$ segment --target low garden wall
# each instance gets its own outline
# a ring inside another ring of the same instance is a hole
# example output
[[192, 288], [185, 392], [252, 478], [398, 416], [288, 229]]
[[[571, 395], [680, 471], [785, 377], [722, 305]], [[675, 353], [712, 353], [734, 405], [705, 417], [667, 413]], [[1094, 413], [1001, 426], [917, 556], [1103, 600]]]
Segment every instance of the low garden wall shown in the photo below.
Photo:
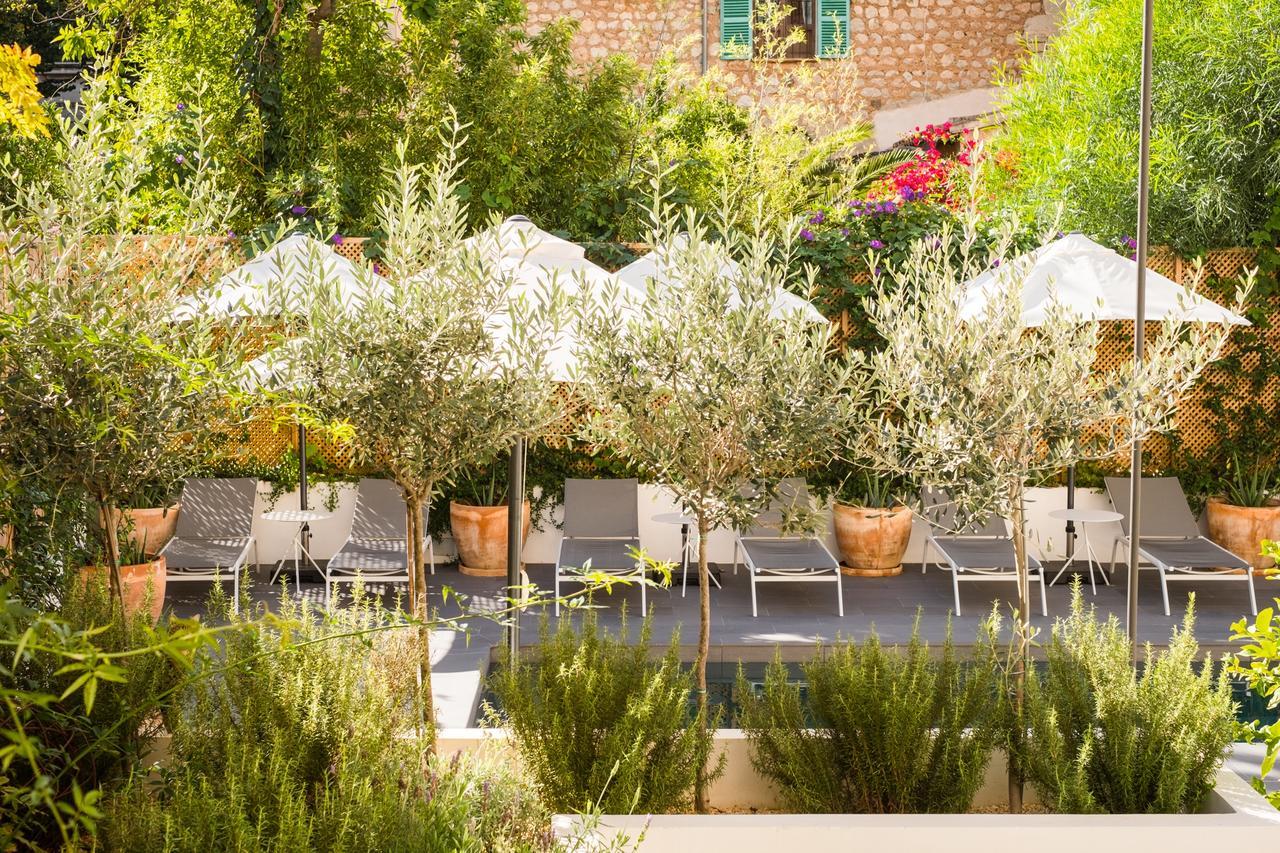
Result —
[[[634, 839], [644, 832], [641, 851], [733, 850], [737, 853], [776, 853], [780, 845], [803, 850], [848, 849], [853, 839], [861, 849], [980, 851], [984, 853], [1025, 847], [1043, 853], [1077, 853], [1085, 849], [1158, 848], [1162, 851], [1204, 851], [1256, 845], [1259, 832], [1280, 831], [1280, 813], [1232, 771], [1220, 770], [1214, 790], [1199, 813], [1183, 815], [1083, 815], [978, 813], [954, 815], [796, 815], [773, 813], [781, 807], [776, 789], [751, 766], [748, 738], [741, 729], [720, 729], [715, 736], [716, 750], [725, 756], [724, 773], [708, 788], [709, 809], [728, 813], [701, 815], [606, 816], [599, 831], [606, 838], [620, 832]], [[440, 729], [437, 749], [443, 756], [456, 752], [491, 751], [510, 760], [512, 752], [504, 729]], [[974, 810], [999, 809], [1008, 801], [1003, 753], [995, 753], [973, 803]], [[562, 837], [573, 836], [579, 819], [574, 816], [556, 817], [556, 832]], [[1037, 804], [1034, 789], [1027, 788], [1027, 804]]]

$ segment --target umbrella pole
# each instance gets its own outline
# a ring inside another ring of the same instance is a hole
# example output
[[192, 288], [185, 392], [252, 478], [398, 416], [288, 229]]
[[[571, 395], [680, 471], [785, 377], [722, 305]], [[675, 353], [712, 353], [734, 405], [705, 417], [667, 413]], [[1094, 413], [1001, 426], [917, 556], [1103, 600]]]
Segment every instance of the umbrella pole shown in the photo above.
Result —
[[[521, 585], [520, 562], [522, 547], [522, 519], [525, 494], [524, 474], [525, 468], [526, 444], [525, 438], [517, 438], [512, 446], [509, 459], [508, 482], [508, 540], [507, 563], [508, 596], [514, 601], [518, 601], [523, 597], [518, 589]], [[520, 613], [518, 609], [512, 613], [507, 629], [508, 647], [512, 664], [517, 660], [519, 648], [519, 627]]]
[[[1149, 170], [1152, 99], [1154, 0], [1144, 0], [1141, 89], [1137, 243], [1136, 309], [1134, 331], [1134, 365], [1140, 372], [1145, 356], [1145, 314], [1148, 237]], [[1135, 651], [1137, 647], [1137, 614], [1138, 570], [1140, 543], [1142, 464], [1142, 443], [1135, 438], [1132, 446], [1129, 518], [1130, 518], [1127, 596], [1127, 626], [1128, 638]], [[1135, 437], [1138, 415], [1135, 411]]]
[[[1075, 464], [1067, 466], [1067, 486], [1066, 508], [1070, 510], [1075, 508], [1075, 493], [1076, 489], [1075, 476]], [[1075, 522], [1069, 519], [1065, 526], [1065, 555], [1068, 563], [1074, 555], [1075, 531]]]
[[[299, 422], [297, 429], [298, 454], [299, 462], [299, 509], [305, 511], [309, 509], [308, 500], [307, 440], [306, 427]], [[310, 531], [308, 523], [304, 521], [299, 532], [303, 553], [310, 554]], [[300, 571], [302, 567], [297, 565], [296, 569]]]

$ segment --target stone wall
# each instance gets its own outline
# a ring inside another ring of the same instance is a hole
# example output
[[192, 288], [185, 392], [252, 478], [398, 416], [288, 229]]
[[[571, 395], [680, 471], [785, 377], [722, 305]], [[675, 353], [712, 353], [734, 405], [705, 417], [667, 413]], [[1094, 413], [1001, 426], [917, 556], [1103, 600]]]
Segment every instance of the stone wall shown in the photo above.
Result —
[[[1041, 40], [1051, 33], [1056, 19], [1054, 0], [851, 0], [849, 30], [851, 59], [822, 62], [821, 75], [852, 81], [870, 113], [990, 88], [997, 66], [1015, 66], [1025, 38]], [[615, 51], [627, 52], [643, 64], [650, 62], [663, 46], [674, 44], [695, 68], [700, 58], [700, 0], [526, 0], [533, 29], [563, 15], [580, 22], [575, 48], [580, 60], [598, 60]], [[733, 87], [743, 90], [752, 83], [749, 63], [719, 59], [719, 0], [708, 0], [709, 67], [727, 75]], [[847, 98], [848, 92], [831, 92], [832, 97]], [[941, 121], [952, 117], [944, 115], [925, 120]]]

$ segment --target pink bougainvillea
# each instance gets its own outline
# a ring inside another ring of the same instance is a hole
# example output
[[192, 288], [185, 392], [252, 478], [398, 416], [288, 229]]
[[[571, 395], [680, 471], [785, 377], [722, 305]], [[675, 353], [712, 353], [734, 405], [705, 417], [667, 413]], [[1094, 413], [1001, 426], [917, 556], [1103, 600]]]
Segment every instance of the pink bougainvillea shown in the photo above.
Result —
[[971, 130], [954, 130], [950, 121], [938, 125], [930, 124], [915, 130], [908, 140], [917, 150], [913, 155], [876, 183], [868, 194], [868, 199], [900, 199], [904, 201], [928, 200], [954, 207], [958, 207], [961, 201], [952, 195], [952, 178], [957, 169], [970, 167], [975, 157], [977, 141]]

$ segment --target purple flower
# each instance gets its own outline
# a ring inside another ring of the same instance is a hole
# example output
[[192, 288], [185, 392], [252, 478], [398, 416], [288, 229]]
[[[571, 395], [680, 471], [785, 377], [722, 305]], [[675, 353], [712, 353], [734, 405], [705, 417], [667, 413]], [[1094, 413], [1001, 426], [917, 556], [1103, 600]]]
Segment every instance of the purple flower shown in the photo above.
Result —
[[896, 213], [898, 209], [897, 205], [893, 201], [889, 201], [884, 203], [883, 211], [887, 213]]
[[291, 209], [292, 214], [296, 216], [301, 216], [307, 213], [307, 208], [302, 205], [294, 205]]
[[1001, 263], [1001, 259], [998, 258], [993, 261], [992, 266], [993, 268], [997, 268], [999, 267]]
[[1123, 244], [1128, 248], [1132, 250], [1137, 248], [1137, 241], [1132, 237], [1127, 236], [1123, 238]]
[[815, 225], [822, 224], [825, 219], [825, 215], [823, 211], [818, 211], [810, 217], [810, 223]]
[[381, 269], [379, 263], [375, 262], [372, 265], [372, 269], [375, 274], [381, 274]]
[[862, 203], [856, 200], [847, 202], [847, 207], [851, 209], [858, 207]]
[[1062, 231], [1058, 231], [1056, 235], [1057, 238], [1062, 238], [1066, 236], [1065, 232]]
[[880, 250], [884, 248], [885, 244], [881, 241], [877, 239], [872, 239], [869, 244], [869, 247], [874, 250]]
[[335, 233], [332, 237], [332, 241], [334, 245], [342, 245], [344, 241], [343, 235]]
[[176, 109], [178, 112], [182, 112], [186, 110], [186, 104], [181, 102], [176, 104]]
[[860, 217], [865, 215], [865, 211], [862, 209], [857, 209], [852, 212], [852, 215], [856, 217]]
[[232, 230], [228, 230], [227, 235], [227, 236], [231, 238], [235, 238], [236, 237], [236, 233]]
[[841, 228], [840, 232], [842, 237], [848, 237], [850, 232], [848, 228]]
[[810, 230], [806, 228], [807, 229], [803, 229], [799, 232], [801, 238], [807, 241], [811, 241], [815, 239], [814, 233]]
[[185, 156], [181, 154], [177, 154], [174, 159], [176, 164], [181, 165], [185, 164], [186, 160]]

